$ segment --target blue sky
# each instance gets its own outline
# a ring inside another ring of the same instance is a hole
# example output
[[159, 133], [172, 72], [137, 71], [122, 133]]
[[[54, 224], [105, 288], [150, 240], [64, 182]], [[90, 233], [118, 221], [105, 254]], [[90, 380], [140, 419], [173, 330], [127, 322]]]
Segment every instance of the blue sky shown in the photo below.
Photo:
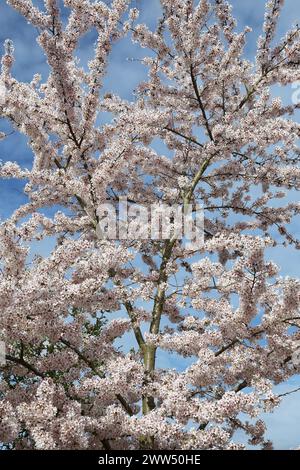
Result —
[[[35, 73], [40, 73], [45, 80], [48, 70], [43, 53], [36, 43], [37, 31], [29, 25], [22, 17], [6, 4], [5, 0], [0, 0], [0, 48], [6, 38], [12, 39], [14, 43], [16, 60], [13, 70], [15, 77], [22, 81], [29, 82]], [[133, 91], [139, 82], [145, 77], [147, 72], [143, 65], [137, 60], [132, 61], [127, 59], [138, 59], [144, 56], [145, 51], [132, 44], [129, 38], [125, 38], [114, 46], [108, 71], [105, 81], [105, 91], [112, 91], [127, 99], [133, 99]], [[293, 448], [300, 444], [300, 393], [288, 396], [278, 410], [266, 417], [268, 428], [268, 437], [274, 441], [276, 448]], [[253, 30], [248, 37], [249, 40], [245, 52], [249, 58], [254, 56], [256, 48], [256, 40], [260, 33], [264, 15], [264, 0], [232, 0], [234, 16], [238, 19], [238, 29], [242, 30], [248, 24]], [[11, 160], [30, 168], [32, 161], [32, 155], [25, 138], [17, 133], [15, 133], [0, 143], [0, 160], [4, 161]], [[23, 184], [17, 181], [6, 181], [0, 180], [0, 220], [8, 217], [24, 200], [22, 192]], [[280, 265], [282, 275], [299, 276], [300, 256], [293, 249], [288, 248], [284, 250], [279, 249], [272, 253], [272, 258]], [[286, 0], [280, 21], [277, 35], [279, 39], [300, 17], [300, 1]], [[135, 0], [132, 5], [138, 6], [141, 12], [140, 20], [153, 27], [160, 14], [159, 0]], [[94, 37], [92, 32], [81, 41], [78, 56], [84, 65], [92, 55]], [[276, 90], [283, 98], [286, 103], [291, 102], [293, 90], [288, 88]], [[299, 386], [299, 381], [296, 377], [287, 385], [279, 387], [280, 392]], [[165, 366], [176, 367], [176, 357], [165, 359]], [[9, 128], [4, 121], [0, 120], [0, 131], [5, 131]], [[294, 236], [297, 231], [299, 239], [299, 225], [293, 224]], [[38, 249], [45, 253], [49, 247], [45, 244]], [[34, 4], [42, 3], [38, 0]]]

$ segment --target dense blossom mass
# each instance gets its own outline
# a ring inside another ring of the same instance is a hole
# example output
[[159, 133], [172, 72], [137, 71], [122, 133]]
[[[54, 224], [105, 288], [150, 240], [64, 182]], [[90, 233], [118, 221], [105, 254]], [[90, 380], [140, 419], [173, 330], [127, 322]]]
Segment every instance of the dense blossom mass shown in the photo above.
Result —
[[[296, 25], [276, 44], [275, 34], [283, 0], [269, 0], [255, 59], [245, 59], [244, 48], [251, 28], [240, 31], [225, 0], [161, 0], [162, 16], [154, 32], [139, 22], [137, 8], [131, 8], [130, 1], [50, 0], [33, 4], [32, 0], [7, 0], [38, 32], [37, 40], [46, 55], [50, 73], [45, 83], [38, 74], [27, 84], [13, 78], [14, 45], [7, 39], [2, 59], [0, 112], [17, 133], [25, 134], [34, 159], [31, 169], [10, 161], [0, 166], [0, 177], [24, 179], [26, 200], [0, 227], [0, 340], [6, 344], [6, 363], [1, 367], [0, 390], [0, 441], [5, 449], [242, 449], [235, 436], [238, 429], [247, 433], [250, 444], [264, 448], [273, 448], [264, 436], [266, 427], [260, 416], [263, 411], [272, 411], [281, 401], [272, 388], [300, 372], [300, 361], [292, 361], [300, 342], [299, 280], [280, 277], [279, 268], [265, 256], [276, 245], [300, 246], [288, 227], [299, 211], [299, 204], [286, 195], [299, 187], [299, 124], [294, 120], [298, 103], [286, 105], [274, 95], [275, 85], [287, 86], [300, 80], [300, 29]], [[192, 251], [179, 239], [112, 240], [101, 236], [98, 206], [109, 203], [117, 206], [120, 197], [126, 197], [130, 204], [203, 204], [205, 221], [205, 242]], [[126, 35], [144, 50], [148, 77], [135, 91], [135, 101], [128, 101], [102, 89], [112, 45]], [[97, 33], [94, 56], [85, 68], [76, 57], [79, 41], [89, 30]], [[45, 239], [56, 243], [49, 256], [31, 255], [34, 246]], [[164, 367], [170, 354], [177, 358], [178, 370]], [[101, 113], [111, 117], [110, 123], [98, 124]], [[0, 139], [11, 138], [1, 130]]]

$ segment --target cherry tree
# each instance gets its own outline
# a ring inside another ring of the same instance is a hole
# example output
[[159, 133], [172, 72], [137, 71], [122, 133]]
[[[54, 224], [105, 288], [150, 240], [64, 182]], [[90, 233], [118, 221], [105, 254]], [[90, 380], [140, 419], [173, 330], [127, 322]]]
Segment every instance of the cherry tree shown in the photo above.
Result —
[[[300, 341], [299, 280], [281, 277], [277, 265], [268, 258], [272, 247], [288, 245], [300, 247], [288, 227], [299, 211], [299, 205], [286, 195], [299, 187], [299, 126], [294, 118], [299, 104], [284, 105], [274, 94], [275, 85], [288, 86], [300, 79], [299, 60], [300, 56], [299, 27], [295, 26], [277, 43], [273, 43], [283, 0], [268, 1], [263, 29], [253, 61], [246, 59], [243, 49], [250, 29], [239, 30], [228, 3], [222, 0], [161, 0], [162, 16], [154, 32], [139, 22], [137, 8], [131, 8], [129, 0], [98, 1], [68, 0], [61, 2], [69, 13], [67, 19], [60, 13], [58, 0], [46, 0], [39, 10], [30, 0], [6, 0], [38, 30], [38, 42], [47, 57], [49, 76], [45, 83], [38, 74], [28, 84], [13, 78], [14, 45], [6, 40], [0, 79], [4, 93], [0, 103], [1, 116], [11, 123], [15, 131], [25, 134], [34, 159], [31, 169], [21, 167], [17, 162], [7, 162], [0, 167], [0, 177], [24, 179], [27, 202], [1, 223], [0, 244], [1, 265], [0, 280], [0, 338], [6, 345], [5, 364], [1, 365], [0, 440], [7, 449], [242, 449], [234, 435], [241, 428], [254, 446], [273, 448], [264, 436], [266, 428], [260, 413], [273, 410], [282, 400], [272, 389], [300, 371], [300, 361], [295, 360]], [[172, 234], [168, 239], [110, 238], [103, 235], [98, 207], [109, 204], [115, 208], [124, 197], [130, 206], [162, 204], [184, 208], [201, 204], [204, 212], [204, 243], [193, 249]], [[146, 52], [142, 63], [148, 68], [148, 79], [138, 85], [133, 103], [102, 89], [112, 45], [126, 34]], [[98, 32], [93, 58], [85, 68], [76, 58], [79, 40], [90, 30]], [[56, 240], [49, 256], [31, 256], [33, 244], [46, 239]], [[177, 355], [178, 369], [163, 366], [169, 354]], [[111, 113], [111, 123], [99, 125], [100, 113]], [[2, 131], [1, 138], [11, 138]]]

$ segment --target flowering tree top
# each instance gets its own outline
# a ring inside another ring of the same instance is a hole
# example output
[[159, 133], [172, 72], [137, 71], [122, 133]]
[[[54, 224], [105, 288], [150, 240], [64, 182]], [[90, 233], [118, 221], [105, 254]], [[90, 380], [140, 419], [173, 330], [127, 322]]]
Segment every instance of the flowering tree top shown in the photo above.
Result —
[[[299, 280], [281, 277], [277, 266], [266, 258], [265, 250], [281, 244], [299, 248], [299, 243], [287, 226], [299, 212], [299, 203], [286, 197], [290, 190], [299, 190], [299, 126], [294, 117], [300, 103], [286, 105], [270, 91], [274, 85], [286, 86], [300, 79], [300, 36], [297, 24], [276, 44], [275, 33], [283, 1], [273, 0], [267, 2], [265, 19], [255, 58], [245, 59], [244, 48], [250, 28], [239, 32], [229, 4], [222, 0], [161, 0], [162, 16], [154, 31], [139, 22], [137, 8], [130, 8], [129, 0], [107, 2], [86, 0], [46, 0], [39, 10], [31, 0], [7, 0], [38, 32], [38, 42], [47, 59], [50, 74], [44, 83], [38, 74], [27, 84], [13, 78], [14, 48], [12, 40], [6, 40], [0, 79], [0, 113], [19, 132], [25, 135], [33, 157], [32, 169], [24, 168], [14, 161], [0, 165], [0, 177], [24, 179], [27, 201], [0, 225], [0, 337], [6, 348], [0, 379], [0, 442], [7, 449], [239, 449], [234, 435], [239, 428], [248, 433], [250, 444], [269, 449], [273, 445], [264, 438], [265, 425], [258, 415], [277, 406], [282, 398], [273, 392], [273, 387], [300, 372]], [[135, 101], [127, 101], [112, 93], [103, 93], [103, 81], [114, 42], [126, 35], [145, 51], [144, 66], [148, 68], [148, 78], [135, 89]], [[184, 211], [201, 207], [204, 220], [203, 243], [191, 246], [175, 235], [175, 214], [164, 216], [157, 223], [158, 230], [171, 221], [171, 230], [167, 237], [139, 236], [142, 228], [133, 219], [142, 208], [163, 206]], [[75, 57], [80, 39], [92, 29], [98, 34], [93, 57], [85, 69]], [[113, 212], [120, 222], [120, 200], [126, 200], [130, 229], [107, 237], [106, 227]], [[56, 243], [49, 256], [31, 256], [33, 242], [49, 238]], [[184, 370], [163, 367], [163, 359], [171, 353], [189, 359]], [[100, 113], [110, 113], [111, 122], [99, 125]], [[160, 143], [161, 153], [152, 144], [156, 138]], [[0, 137], [10, 139], [3, 131]]]

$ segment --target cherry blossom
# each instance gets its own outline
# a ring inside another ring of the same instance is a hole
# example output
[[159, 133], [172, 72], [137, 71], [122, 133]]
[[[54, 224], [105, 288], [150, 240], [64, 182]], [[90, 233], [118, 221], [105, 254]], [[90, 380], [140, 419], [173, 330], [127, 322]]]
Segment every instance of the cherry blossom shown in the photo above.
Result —
[[[7, 0], [38, 32], [37, 42], [46, 55], [50, 73], [45, 82], [38, 73], [26, 84], [13, 77], [14, 47], [11, 39], [5, 42], [0, 81], [6, 92], [0, 103], [1, 116], [26, 138], [33, 157], [32, 169], [24, 168], [17, 162], [0, 163], [0, 178], [24, 179], [26, 202], [0, 225], [0, 340], [6, 343], [6, 363], [0, 370], [0, 443], [7, 449], [241, 449], [235, 431], [244, 430], [251, 444], [266, 449], [273, 445], [264, 438], [266, 427], [260, 415], [276, 408], [282, 399], [272, 388], [300, 372], [300, 364], [292, 361], [300, 341], [300, 280], [280, 276], [280, 268], [265, 254], [283, 245], [300, 248], [289, 226], [299, 213], [299, 203], [286, 195], [299, 188], [299, 125], [294, 114], [300, 104], [285, 105], [273, 93], [274, 85], [287, 86], [299, 79], [299, 26], [294, 26], [278, 44], [274, 38], [283, 0], [267, 2], [265, 20], [255, 59], [245, 59], [244, 50], [251, 28], [239, 29], [227, 1], [160, 0], [163, 14], [154, 31], [139, 22], [139, 12], [127, 1], [63, 0], [68, 12], [67, 20], [61, 14], [58, 0], [45, 0], [43, 11], [28, 0]], [[203, 246], [191, 251], [180, 239], [155, 240], [109, 239], [101, 236], [98, 207], [103, 204], [117, 205], [124, 196], [130, 205], [175, 204], [185, 207], [202, 203], [205, 221]], [[114, 42], [127, 35], [146, 55], [142, 61], [149, 75], [135, 90], [135, 100], [129, 101], [102, 90]], [[97, 35], [93, 57], [85, 69], [75, 57], [80, 39], [92, 29]], [[173, 369], [163, 366], [170, 353], [188, 362], [186, 366]], [[97, 118], [102, 112], [112, 116], [111, 122], [99, 126]], [[51, 248], [47, 255], [33, 247], [48, 241]], [[158, 138], [165, 154], [152, 144]], [[0, 139], [11, 138], [1, 129]]]

